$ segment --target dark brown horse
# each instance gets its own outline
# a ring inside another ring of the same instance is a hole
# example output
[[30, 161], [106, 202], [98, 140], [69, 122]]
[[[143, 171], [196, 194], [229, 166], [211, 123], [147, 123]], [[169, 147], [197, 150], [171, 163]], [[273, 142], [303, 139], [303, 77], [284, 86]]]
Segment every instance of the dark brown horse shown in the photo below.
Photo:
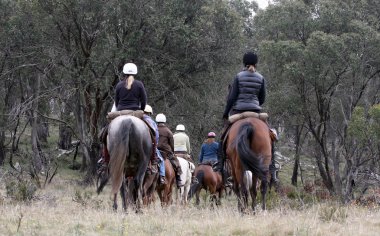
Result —
[[172, 165], [168, 159], [165, 159], [165, 172], [166, 184], [164, 185], [158, 185], [156, 189], [159, 197], [161, 201], [161, 205], [164, 206], [166, 206], [172, 203], [172, 190], [175, 183], [175, 173], [173, 168]]
[[269, 171], [269, 167], [271, 160], [271, 141], [267, 124], [263, 121], [257, 118], [251, 117], [239, 120], [232, 124], [227, 138], [226, 149], [227, 158], [231, 161], [231, 172], [234, 184], [233, 187], [238, 199], [238, 206], [241, 212], [245, 212], [248, 204], [248, 192], [244, 182], [245, 171], [247, 170], [252, 172], [252, 176], [253, 201], [252, 205], [255, 206], [256, 194], [257, 196], [256, 188], [257, 180], [261, 179], [262, 209], [266, 210], [266, 195], [270, 176]]
[[217, 205], [221, 205], [221, 199], [224, 188], [221, 172], [215, 172], [211, 165], [205, 164], [201, 164], [195, 168], [194, 175], [198, 181], [191, 185], [191, 187], [188, 196], [189, 202], [195, 193], [196, 197], [196, 205], [199, 205], [200, 201], [199, 196], [201, 190], [204, 189], [210, 192], [210, 200], [211, 204], [215, 203]]

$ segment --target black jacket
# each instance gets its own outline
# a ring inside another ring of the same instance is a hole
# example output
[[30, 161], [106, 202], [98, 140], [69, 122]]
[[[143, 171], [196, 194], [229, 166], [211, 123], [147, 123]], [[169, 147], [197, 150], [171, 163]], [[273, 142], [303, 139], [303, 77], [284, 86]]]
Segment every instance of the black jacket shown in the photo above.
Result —
[[232, 108], [238, 112], [251, 111], [257, 112], [261, 112], [261, 106], [265, 101], [266, 92], [265, 79], [260, 73], [256, 72], [251, 72], [247, 70], [244, 70], [237, 74], [234, 80], [231, 88], [229, 94], [223, 117], [227, 118]]
[[146, 105], [147, 97], [147, 95], [144, 86], [142, 82], [138, 80], [134, 80], [132, 84], [131, 88], [129, 91], [126, 87], [126, 79], [121, 81], [117, 84], [115, 91], [115, 104], [118, 111], [123, 110], [144, 110]]

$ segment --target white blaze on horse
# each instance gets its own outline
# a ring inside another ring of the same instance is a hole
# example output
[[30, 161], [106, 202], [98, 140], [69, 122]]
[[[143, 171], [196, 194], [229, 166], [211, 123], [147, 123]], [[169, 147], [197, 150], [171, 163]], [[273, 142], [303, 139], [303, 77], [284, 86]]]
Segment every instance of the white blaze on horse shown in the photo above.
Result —
[[177, 191], [177, 200], [179, 200], [181, 204], [187, 204], [188, 200], [189, 199], [187, 199], [190, 188], [192, 177], [192, 173], [193, 173], [195, 169], [195, 165], [191, 162], [181, 157], [177, 156], [178, 159], [181, 166], [182, 172], [181, 177], [180, 175], [181, 180], [180, 185], [181, 186]]

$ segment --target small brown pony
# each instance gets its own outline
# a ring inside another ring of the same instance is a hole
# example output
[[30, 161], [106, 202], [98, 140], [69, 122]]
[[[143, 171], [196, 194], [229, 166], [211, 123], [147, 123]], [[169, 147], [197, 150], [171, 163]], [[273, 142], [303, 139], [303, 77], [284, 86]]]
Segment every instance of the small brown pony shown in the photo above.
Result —
[[172, 203], [172, 190], [175, 183], [175, 173], [173, 168], [172, 165], [168, 159], [165, 159], [165, 172], [166, 184], [164, 185], [158, 185], [156, 189], [159, 197], [161, 201], [161, 205], [164, 206], [166, 206]]
[[252, 206], [255, 206], [256, 196], [257, 196], [256, 185], [259, 178], [261, 181], [262, 207], [264, 211], [266, 208], [266, 195], [270, 177], [269, 170], [269, 166], [271, 162], [271, 142], [268, 125], [263, 121], [257, 118], [250, 117], [237, 121], [233, 123], [228, 134], [226, 145], [226, 151], [227, 157], [231, 162], [231, 172], [234, 184], [233, 188], [238, 198], [238, 207], [241, 212], [245, 212], [248, 204], [248, 193], [247, 189], [244, 185], [244, 175], [246, 170], [252, 171], [252, 189], [254, 189]]
[[189, 202], [195, 193], [196, 197], [196, 205], [199, 205], [200, 201], [199, 196], [202, 189], [210, 192], [210, 200], [211, 204], [215, 203], [217, 206], [221, 204], [221, 199], [224, 188], [224, 186], [221, 172], [215, 172], [211, 165], [205, 164], [200, 164], [195, 168], [194, 175], [198, 182], [192, 184], [188, 195]]

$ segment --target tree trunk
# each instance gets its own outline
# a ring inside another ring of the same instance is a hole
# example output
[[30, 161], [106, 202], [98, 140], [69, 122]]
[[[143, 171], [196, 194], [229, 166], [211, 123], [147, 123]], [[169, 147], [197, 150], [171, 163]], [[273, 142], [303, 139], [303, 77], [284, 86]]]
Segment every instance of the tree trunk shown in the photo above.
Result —
[[334, 138], [331, 144], [331, 152], [333, 164], [334, 172], [334, 179], [335, 191], [341, 199], [343, 202], [342, 187], [342, 183], [340, 173], [340, 157], [336, 149], [336, 142]]
[[65, 150], [69, 150], [71, 148], [72, 138], [72, 132], [68, 127], [68, 126], [64, 124], [60, 124], [59, 127], [59, 135], [58, 148]]
[[38, 117], [37, 124], [37, 134], [40, 142], [47, 144], [47, 138], [49, 135], [49, 127], [48, 123], [44, 118], [40, 117]]
[[5, 133], [4, 131], [0, 131], [0, 165], [1, 167], [4, 163], [5, 159], [6, 156], [5, 155]]
[[295, 143], [296, 147], [295, 148], [295, 159], [293, 168], [293, 172], [291, 180], [292, 185], [297, 186], [298, 172], [299, 167], [300, 163], [300, 147], [302, 130], [303, 129], [298, 126], [296, 128]]
[[[334, 185], [333, 184], [330, 177], [329, 176], [329, 172], [328, 174], [324, 165], [326, 165], [326, 157], [323, 154], [321, 150], [320, 151], [318, 146], [316, 149], [316, 157], [315, 155], [317, 165], [319, 172], [324, 184], [329, 191], [330, 193], [334, 195], [335, 193]], [[325, 159], [325, 163], [322, 162], [322, 158], [324, 158]]]
[[34, 167], [36, 171], [41, 171], [42, 167], [41, 147], [38, 135], [38, 117], [37, 113], [39, 105], [40, 82], [40, 76], [37, 76], [37, 82], [34, 97], [33, 108], [30, 112], [31, 118], [32, 131], [31, 132], [31, 142], [33, 153], [33, 160], [32, 160]]

